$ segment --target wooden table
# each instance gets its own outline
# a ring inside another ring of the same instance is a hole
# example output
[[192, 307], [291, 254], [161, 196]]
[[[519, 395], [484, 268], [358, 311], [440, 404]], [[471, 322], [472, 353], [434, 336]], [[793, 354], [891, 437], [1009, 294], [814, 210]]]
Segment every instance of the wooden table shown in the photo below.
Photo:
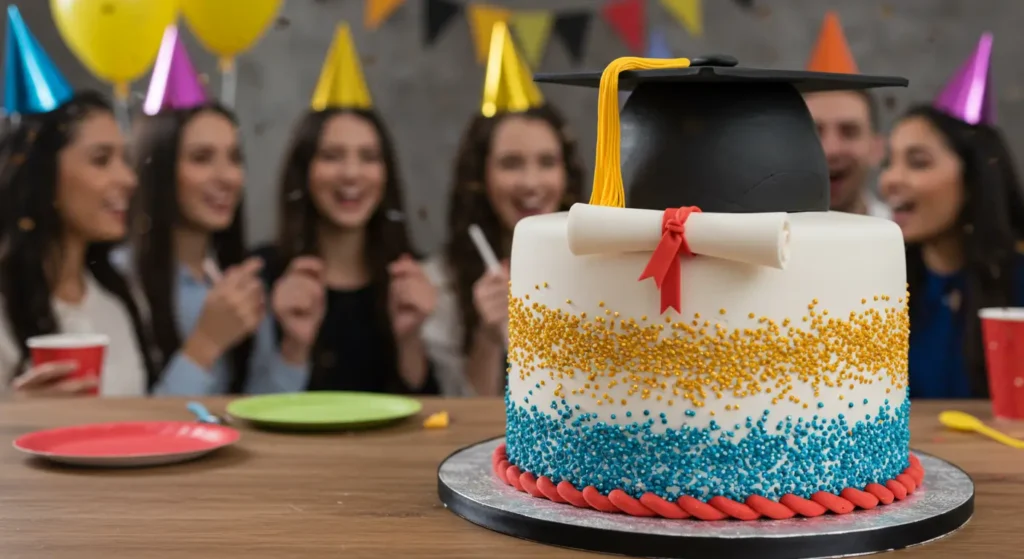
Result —
[[[423, 415], [446, 408], [453, 421], [447, 430], [423, 430], [420, 418], [380, 431], [336, 435], [285, 435], [245, 430], [240, 444], [202, 460], [173, 467], [118, 471], [60, 468], [26, 458], [6, 443], [0, 444], [0, 559], [175, 558], [303, 558], [478, 557], [490, 559], [510, 557], [581, 557], [589, 555], [518, 540], [472, 525], [444, 509], [436, 494], [436, 467], [451, 451], [504, 432], [503, 405], [496, 399], [448, 400], [426, 399]], [[941, 541], [891, 555], [900, 558], [1018, 557], [1024, 547], [1024, 452], [990, 442], [978, 436], [943, 431], [935, 420], [939, 411], [953, 406], [985, 418], [989, 409], [985, 402], [929, 403], [913, 404], [913, 447], [954, 462], [971, 474], [977, 484], [976, 515], [963, 530]], [[29, 431], [84, 422], [148, 419], [189, 419], [182, 399], [94, 400], [73, 401], [0, 401], [0, 439], [9, 440]], [[222, 411], [226, 400], [207, 400], [214, 413]], [[1024, 436], [1024, 427], [1007, 429]]]

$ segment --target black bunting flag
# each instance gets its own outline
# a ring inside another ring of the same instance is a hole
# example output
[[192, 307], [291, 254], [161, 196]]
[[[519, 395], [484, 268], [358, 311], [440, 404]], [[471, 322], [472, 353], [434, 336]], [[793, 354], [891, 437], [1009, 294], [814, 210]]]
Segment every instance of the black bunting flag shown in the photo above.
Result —
[[557, 14], [553, 30], [569, 53], [574, 63], [580, 63], [584, 55], [584, 46], [593, 15], [589, 12], [566, 12]]
[[426, 5], [426, 44], [431, 45], [436, 41], [441, 34], [462, 10], [461, 4], [446, 0], [427, 0]]

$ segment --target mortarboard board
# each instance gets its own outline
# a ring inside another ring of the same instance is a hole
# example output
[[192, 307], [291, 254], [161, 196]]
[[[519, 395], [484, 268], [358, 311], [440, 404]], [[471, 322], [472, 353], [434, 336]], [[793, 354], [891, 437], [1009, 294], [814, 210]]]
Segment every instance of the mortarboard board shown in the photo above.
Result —
[[[599, 88], [597, 155], [591, 204], [659, 210], [685, 206], [699, 206], [703, 211], [727, 213], [829, 211], [829, 179], [826, 161], [814, 124], [803, 99], [802, 93], [908, 85], [905, 78], [862, 75], [742, 68], [732, 56], [715, 55], [686, 59], [659, 60], [627, 57], [615, 60], [602, 72], [537, 75], [536, 81]], [[617, 94], [617, 90], [633, 90], [621, 113], [621, 130]]]
[[364, 78], [360, 62], [351, 35], [350, 29], [347, 23], [342, 23], [337, 26], [336, 32], [320, 74], [311, 103], [311, 109], [319, 111], [334, 108], [346, 108], [369, 109], [373, 106], [371, 97]]
[[179, 36], [177, 26], [171, 24], [165, 30], [157, 59], [154, 66], [143, 108], [146, 114], [155, 115], [162, 109], [187, 109], [202, 105], [208, 101], [202, 84]]
[[4, 109], [7, 115], [44, 113], [55, 109], [73, 96], [73, 89], [48, 56], [24, 22], [17, 7], [11, 4], [7, 9], [8, 17], [7, 22], [5, 52]]
[[518, 54], [511, 39], [511, 35], [505, 22], [499, 21], [494, 24], [491, 35], [481, 110], [481, 114], [489, 118], [500, 112], [521, 112], [544, 104], [543, 96], [532, 78], [529, 68]]

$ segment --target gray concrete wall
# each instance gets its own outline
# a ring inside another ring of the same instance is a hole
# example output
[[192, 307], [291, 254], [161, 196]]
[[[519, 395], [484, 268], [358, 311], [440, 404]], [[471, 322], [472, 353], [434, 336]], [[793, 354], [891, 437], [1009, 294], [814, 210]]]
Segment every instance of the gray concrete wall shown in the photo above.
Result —
[[[240, 58], [237, 108], [242, 122], [249, 173], [247, 200], [252, 241], [269, 240], [275, 233], [274, 188], [280, 156], [294, 120], [307, 105], [337, 21], [350, 20], [370, 88], [397, 141], [413, 231], [421, 249], [430, 251], [441, 243], [452, 160], [463, 124], [478, 107], [484, 69], [475, 63], [468, 24], [463, 16], [452, 24], [432, 48], [423, 47], [422, 1], [410, 0], [376, 33], [362, 29], [362, 0], [288, 0], [279, 22], [253, 50]], [[1024, 3], [1013, 0], [755, 0], [755, 12], [746, 12], [728, 0], [705, 0], [705, 38], [693, 38], [673, 22], [656, 0], [648, 0], [648, 22], [663, 26], [676, 56], [721, 52], [736, 55], [745, 67], [801, 68], [806, 61], [826, 9], [838, 9], [854, 55], [863, 73], [902, 75], [910, 79], [911, 88], [883, 93], [883, 112], [887, 122], [909, 103], [930, 99], [973, 48], [983, 30], [995, 32], [994, 72], [998, 98], [999, 119], [1019, 157], [1024, 149], [1024, 35]], [[21, 0], [20, 8], [31, 29], [75, 86], [101, 87], [66, 49], [53, 25], [47, 0]], [[563, 108], [574, 126], [588, 162], [592, 165], [597, 92], [547, 85], [541, 87], [548, 99]], [[592, 25], [582, 69], [598, 69], [627, 50], [599, 17]], [[599, 0], [492, 0], [494, 4], [517, 8], [599, 9]], [[565, 71], [574, 69], [564, 48], [553, 39], [539, 71]], [[188, 49], [201, 72], [209, 72], [211, 91], [219, 91], [215, 60], [188, 37]], [[135, 84], [140, 99], [145, 80]]]

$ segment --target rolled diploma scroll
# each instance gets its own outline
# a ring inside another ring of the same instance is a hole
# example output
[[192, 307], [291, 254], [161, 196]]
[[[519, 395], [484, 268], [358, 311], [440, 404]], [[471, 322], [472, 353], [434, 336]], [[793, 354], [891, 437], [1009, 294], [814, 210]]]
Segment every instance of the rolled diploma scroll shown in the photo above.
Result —
[[[692, 253], [745, 263], [783, 269], [788, 261], [790, 229], [788, 216], [785, 212], [762, 213], [695, 213], [690, 214], [685, 223], [685, 239]], [[653, 252], [662, 237], [663, 211], [611, 207], [577, 203], [570, 208], [567, 225], [569, 248], [574, 255], [608, 254], [628, 252]]]

